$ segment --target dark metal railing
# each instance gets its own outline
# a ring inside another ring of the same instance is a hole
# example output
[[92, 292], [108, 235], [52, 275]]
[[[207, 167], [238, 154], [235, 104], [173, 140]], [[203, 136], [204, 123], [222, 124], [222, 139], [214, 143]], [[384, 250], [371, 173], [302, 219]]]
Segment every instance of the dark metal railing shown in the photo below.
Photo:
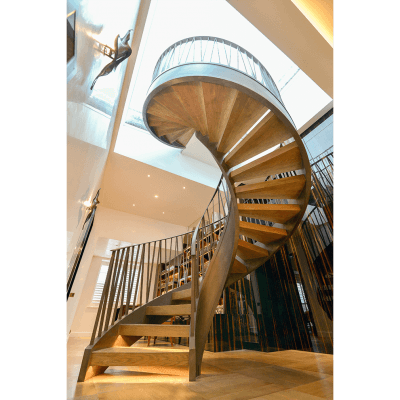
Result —
[[88, 213], [84, 222], [81, 233], [74, 251], [70, 261], [69, 266], [67, 270], [67, 302], [70, 295], [77, 274], [79, 269], [80, 263], [82, 259], [92, 228], [94, 221], [97, 206], [100, 202], [98, 200], [100, 189], [99, 189], [95, 197], [94, 197], [92, 205], [86, 209]]
[[192, 287], [198, 288], [199, 279], [203, 279], [219, 241], [220, 236], [224, 228], [228, 210], [228, 203], [230, 198], [226, 184], [222, 177], [210, 202], [195, 230], [179, 235], [154, 241], [128, 246], [113, 250], [97, 313], [90, 344], [94, 343], [95, 339], [100, 336], [111, 327], [138, 307], [174, 289], [192, 281]]
[[220, 38], [208, 36], [196, 36], [181, 40], [173, 44], [164, 51], [158, 60], [154, 70], [152, 79], [153, 81], [164, 72], [177, 66], [187, 64], [202, 63], [222, 65], [239, 71], [257, 81], [267, 89], [283, 104], [279, 91], [273, 79], [261, 62], [249, 52], [240, 46], [229, 41]]

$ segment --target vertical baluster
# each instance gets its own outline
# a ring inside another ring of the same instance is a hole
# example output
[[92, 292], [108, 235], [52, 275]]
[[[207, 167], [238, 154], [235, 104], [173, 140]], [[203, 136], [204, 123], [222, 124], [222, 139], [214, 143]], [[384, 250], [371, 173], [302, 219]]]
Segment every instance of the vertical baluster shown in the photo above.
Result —
[[112, 310], [115, 300], [115, 295], [116, 289], [118, 285], [119, 277], [125, 252], [125, 248], [120, 250], [121, 253], [117, 269], [114, 277], [114, 281], [112, 282], [112, 286], [110, 291], [109, 302], [106, 315], [105, 320], [104, 330], [106, 331], [108, 328], [110, 324], [110, 319]]
[[[100, 316], [105, 308], [107, 294], [113, 268], [115, 255], [115, 251], [113, 251], [111, 257], [109, 266], [101, 298], [94, 326], [90, 343], [91, 345], [93, 344], [96, 337], [100, 336], [101, 332], [101, 324], [99, 325], [99, 323]], [[99, 330], [96, 335], [96, 331], [98, 327], [99, 326], [99, 329]]]
[[136, 245], [131, 247], [131, 258], [129, 272], [129, 278], [127, 295], [126, 299], [126, 303], [125, 316], [128, 315], [131, 298], [132, 294], [132, 290], [134, 281], [135, 274], [134, 273], [134, 268], [133, 263], [135, 251], [136, 251], [136, 255], [138, 250]]
[[[172, 237], [170, 238], [170, 242], [169, 259], [168, 258], [169, 265], [168, 282], [169, 284], [169, 275], [171, 272], [171, 268], [172, 246]], [[172, 265], [172, 277], [174, 280], [174, 265]], [[172, 284], [172, 288], [171, 291], [173, 288], [173, 282]]]
[[[127, 247], [125, 255], [125, 259], [122, 273], [121, 277], [121, 281], [120, 285], [116, 299], [115, 310], [114, 312], [115, 316], [112, 321], [117, 320], [121, 319], [122, 315], [122, 308], [124, 300], [126, 285], [127, 274], [128, 268], [128, 264], [130, 251], [130, 247]], [[118, 303], [120, 303], [119, 312], [118, 311]], [[120, 296], [121, 298], [119, 302], [119, 300]]]
[[[158, 290], [160, 279], [161, 262], [160, 241], [157, 241], [158, 247], [157, 254], [156, 269], [156, 273], [154, 283], [153, 294], [154, 292], [154, 298], [158, 297]], [[154, 242], [154, 246], [156, 247], [156, 242]], [[161, 291], [160, 289], [160, 293], [161, 295]]]
[[[156, 245], [155, 247], [155, 242], [152, 243], [154, 243], [153, 248], [153, 253], [151, 266], [150, 273], [150, 277], [148, 280], [148, 286], [147, 293], [146, 304], [149, 300], [150, 290], [152, 277], [153, 277], [154, 259], [155, 255], [155, 251]], [[150, 244], [149, 246], [149, 251], [150, 249]], [[149, 276], [149, 271], [148, 274]]]
[[143, 291], [144, 275], [144, 271], [146, 255], [146, 244], [144, 244], [143, 247], [142, 257], [141, 264], [141, 268], [140, 287], [140, 295], [139, 299], [140, 299], [139, 305], [142, 306], [143, 302]]
[[110, 293], [115, 274], [116, 274], [117, 268], [119, 261], [119, 259], [121, 252], [120, 250], [116, 250], [115, 252], [114, 250], [115, 255], [115, 259], [112, 270], [112, 274], [109, 281], [107, 282], [107, 286], [105, 298], [104, 306], [102, 310], [101, 318], [99, 328], [99, 336], [105, 329], [103, 325], [105, 319], [106, 311], [108, 305], [110, 301]]
[[164, 279], [165, 285], [164, 292], [167, 293], [168, 291], [168, 273], [169, 273], [167, 265], [167, 239], [165, 239], [164, 244]]
[[[139, 245], [138, 251], [135, 262], [135, 267], [134, 276], [136, 276], [137, 275], [135, 287], [135, 293], [132, 300], [133, 301], [132, 308], [134, 310], [135, 310], [136, 304], [136, 300], [137, 298], [140, 281], [139, 282], [140, 276], [140, 268], [142, 259], [143, 247], [145, 245]], [[139, 265], [137, 265], [138, 261], [139, 259]], [[137, 269], [137, 274], [136, 272]]]
[[126, 258], [126, 254], [127, 250], [128, 249], [124, 248], [122, 257], [120, 261], [120, 269], [118, 277], [116, 282], [115, 289], [115, 294], [113, 297], [113, 301], [112, 305], [110, 318], [109, 325], [110, 326], [114, 325], [118, 306], [120, 296], [123, 282], [125, 268]]

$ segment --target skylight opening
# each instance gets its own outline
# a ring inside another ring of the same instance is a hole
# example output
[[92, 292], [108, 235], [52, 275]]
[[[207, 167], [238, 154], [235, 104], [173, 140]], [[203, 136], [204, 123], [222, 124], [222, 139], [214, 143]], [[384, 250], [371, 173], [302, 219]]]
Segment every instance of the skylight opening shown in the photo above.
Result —
[[[132, 78], [133, 88], [126, 119], [126, 123], [145, 130], [142, 118], [142, 108], [151, 82], [154, 69], [161, 54], [170, 46], [180, 40], [195, 36], [213, 36], [228, 40], [242, 47], [254, 55], [261, 62], [271, 75], [281, 93], [285, 104], [298, 129], [330, 102], [331, 98], [327, 95], [309, 78], [280, 50], [267, 38], [234, 8], [224, 0], [176, 0], [164, 1], [156, 0], [151, 3], [148, 18], [139, 51], [138, 58]], [[242, 58], [239, 54], [226, 54], [222, 45], [218, 44], [214, 49], [212, 60], [217, 63], [235, 55], [240, 68], [252, 68], [246, 64], [246, 57]], [[180, 49], [179, 54], [172, 53], [171, 56], [186, 59], [190, 49], [190, 43]], [[204, 51], [211, 57], [211, 46]], [[310, 94], [315, 95], [314, 99], [310, 99]]]

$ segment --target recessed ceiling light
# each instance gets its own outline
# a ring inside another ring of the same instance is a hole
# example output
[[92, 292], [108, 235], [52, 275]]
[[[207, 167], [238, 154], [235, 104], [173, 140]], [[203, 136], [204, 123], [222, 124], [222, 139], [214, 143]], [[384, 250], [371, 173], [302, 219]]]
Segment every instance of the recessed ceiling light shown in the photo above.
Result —
[[164, 212], [163, 213], [164, 215]]
[[132, 205], [135, 206], [135, 204]]
[[182, 188], [185, 189], [185, 187]]
[[158, 195], [155, 195], [155, 198], [158, 198]]
[[147, 176], [150, 177], [150, 175]]

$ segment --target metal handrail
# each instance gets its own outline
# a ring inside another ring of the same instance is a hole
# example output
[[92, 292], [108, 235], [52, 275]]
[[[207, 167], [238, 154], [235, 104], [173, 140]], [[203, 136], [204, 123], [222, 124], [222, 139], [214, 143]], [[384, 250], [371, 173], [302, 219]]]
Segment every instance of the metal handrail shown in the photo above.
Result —
[[195, 36], [183, 39], [171, 45], [162, 53], [157, 62], [152, 77], [152, 82], [159, 76], [166, 71], [180, 65], [201, 63], [208, 64], [222, 65], [241, 72], [260, 83], [264, 87], [283, 105], [283, 102], [278, 89], [273, 79], [261, 62], [249, 52], [242, 47], [234, 43], [224, 39], [210, 36]]

